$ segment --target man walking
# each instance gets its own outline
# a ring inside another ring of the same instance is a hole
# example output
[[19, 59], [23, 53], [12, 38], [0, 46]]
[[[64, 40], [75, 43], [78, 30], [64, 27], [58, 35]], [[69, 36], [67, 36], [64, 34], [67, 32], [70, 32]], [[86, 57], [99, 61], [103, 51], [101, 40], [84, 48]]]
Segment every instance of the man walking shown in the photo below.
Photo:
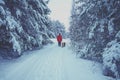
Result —
[[59, 33], [58, 37], [57, 35], [58, 46], [61, 46], [62, 39], [62, 35]]

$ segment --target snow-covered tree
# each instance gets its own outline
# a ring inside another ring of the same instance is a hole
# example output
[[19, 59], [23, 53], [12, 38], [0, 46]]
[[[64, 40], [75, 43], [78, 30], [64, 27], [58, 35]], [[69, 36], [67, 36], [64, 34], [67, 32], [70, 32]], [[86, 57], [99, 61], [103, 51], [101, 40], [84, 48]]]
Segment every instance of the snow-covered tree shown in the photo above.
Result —
[[41, 48], [42, 46], [46, 44], [50, 41], [49, 38], [48, 34], [49, 34], [48, 30], [49, 24], [49, 19], [47, 15], [51, 12], [47, 6], [48, 1], [40, 0], [1, 0], [0, 3], [0, 55], [2, 55], [4, 57], [8, 56], [13, 57], [15, 57], [20, 56], [23, 51], [30, 50], [37, 48]]
[[[117, 77], [120, 75], [119, 66], [118, 66], [120, 62], [120, 57], [116, 59], [116, 57], [111, 54], [114, 54], [119, 53], [118, 49], [119, 45], [119, 41], [120, 43], [119, 38], [116, 42], [116, 36], [120, 30], [120, 22], [119, 24], [120, 18], [120, 1], [118, 0], [81, 0], [73, 0], [73, 3], [71, 16], [71, 20], [70, 25], [71, 23], [70, 30], [70, 37], [72, 46], [78, 55], [79, 53], [80, 55], [80, 57], [94, 60], [99, 61], [104, 63], [104, 71], [107, 69], [108, 72], [105, 73], [105, 75], [114, 76], [112, 77]], [[115, 64], [114, 67], [109, 65], [110, 66], [106, 66], [106, 64]], [[112, 46], [116, 46], [117, 45], [118, 47], [115, 48], [111, 50]], [[111, 44], [111, 46], [106, 46], [113, 42], [115, 42], [115, 44]], [[113, 59], [114, 59], [115, 62], [118, 61], [116, 62], [118, 63], [112, 63]], [[116, 70], [114, 69], [115, 70], [112, 69], [116, 67]], [[110, 57], [107, 56], [111, 55], [110, 56]], [[120, 55], [120, 54], [116, 54], [119, 55]]]
[[56, 20], [57, 21], [52, 21], [51, 24], [51, 30], [54, 34], [54, 37], [56, 37], [60, 32], [61, 34], [63, 37], [64, 38], [66, 38], [66, 34], [65, 27], [60, 21]]

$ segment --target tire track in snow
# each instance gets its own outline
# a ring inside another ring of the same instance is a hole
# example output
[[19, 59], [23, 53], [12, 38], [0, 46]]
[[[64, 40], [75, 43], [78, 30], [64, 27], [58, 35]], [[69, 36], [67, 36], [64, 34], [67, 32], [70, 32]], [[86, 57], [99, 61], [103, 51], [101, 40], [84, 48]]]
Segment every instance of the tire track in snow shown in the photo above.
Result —
[[[21, 63], [18, 64], [20, 65], [16, 65], [16, 64], [11, 66], [13, 67], [9, 69], [11, 70], [7, 72], [10, 72], [6, 75], [5, 80], [11, 80], [9, 79], [15, 80], [19, 79], [24, 80], [25, 73], [26, 75], [30, 70], [29, 69], [33, 66], [26, 66], [25, 64], [30, 62], [32, 65], [34, 62], [34, 60], [35, 56], [33, 56], [29, 58], [25, 61]], [[29, 63], [29, 65], [30, 65], [30, 64]]]
[[[10, 65], [6, 71], [8, 71], [5, 74], [5, 79], [4, 77], [3, 80], [108, 80], [107, 78], [99, 74], [99, 75], [94, 74], [91, 69], [92, 63], [91, 61], [84, 60], [80, 59], [76, 59], [72, 53], [71, 50], [66, 47], [62, 48], [57, 46], [57, 43], [50, 45], [46, 47], [41, 50], [33, 51], [31, 52], [32, 54], [24, 59], [21, 56], [21, 61], [18, 61], [18, 63], [16, 63], [17, 61], [14, 63]], [[1, 77], [0, 80], [2, 80], [2, 79]], [[5, 71], [4, 69], [3, 71]]]

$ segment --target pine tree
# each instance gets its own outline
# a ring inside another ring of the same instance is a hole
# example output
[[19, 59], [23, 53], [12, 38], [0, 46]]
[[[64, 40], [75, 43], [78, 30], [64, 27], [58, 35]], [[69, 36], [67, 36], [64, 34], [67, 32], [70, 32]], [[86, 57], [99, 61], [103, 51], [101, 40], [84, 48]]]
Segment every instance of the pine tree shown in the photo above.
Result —
[[[114, 50], [118, 52], [118, 48], [114, 48], [111, 52], [111, 48], [116, 45], [111, 44], [114, 42], [118, 47], [120, 46], [116, 43], [119, 43], [119, 37], [116, 37], [116, 35], [118, 36], [120, 28], [120, 24], [118, 23], [120, 20], [120, 14], [119, 16], [120, 10], [120, 1], [118, 0], [99, 0], [101, 1], [95, 0], [73, 0], [73, 3], [71, 17], [70, 35], [71, 42], [73, 47], [77, 54], [80, 54], [80, 57], [90, 59], [101, 62], [105, 63], [104, 64], [105, 70], [107, 70], [105, 74], [110, 76], [117, 77], [117, 75], [120, 75], [120, 72], [118, 64], [119, 64], [119, 59], [113, 59], [117, 57], [111, 55], [112, 53]], [[113, 60], [118, 63], [115, 63], [115, 67], [119, 70], [117, 71], [112, 71], [110, 70], [114, 68], [109, 65], [107, 65], [108, 63], [113, 64], [112, 62]], [[118, 54], [114, 52], [114, 54], [118, 55]], [[110, 57], [112, 58], [107, 58]], [[109, 55], [107, 55], [108, 53]], [[109, 56], [110, 54], [111, 56]]]
[[49, 29], [48, 31], [49, 24], [49, 20], [48, 16], [50, 12], [50, 10], [47, 5], [48, 1], [40, 0], [2, 0], [0, 4], [0, 34], [0, 43], [1, 55], [5, 57], [8, 56], [12, 57], [16, 57], [21, 55], [23, 51], [30, 50], [37, 48], [42, 48], [43, 46], [44, 45], [50, 42], [48, 34], [49, 34]]
[[65, 29], [64, 24], [57, 20], [55, 22], [54, 19], [51, 23], [51, 28], [52, 26], [51, 30], [52, 29], [51, 31], [55, 34], [55, 38], [60, 32], [62, 36], [64, 38], [66, 38], [66, 33]]

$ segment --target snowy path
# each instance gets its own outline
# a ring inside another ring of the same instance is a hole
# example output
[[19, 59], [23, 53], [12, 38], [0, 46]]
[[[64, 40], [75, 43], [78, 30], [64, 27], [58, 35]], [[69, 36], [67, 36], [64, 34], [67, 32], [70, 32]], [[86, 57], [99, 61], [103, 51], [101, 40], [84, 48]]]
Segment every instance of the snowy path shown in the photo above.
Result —
[[81, 59], [77, 59], [74, 55], [75, 54], [71, 54], [72, 52], [68, 47], [62, 48], [57, 46], [57, 43], [54, 43], [56, 44], [46, 46], [45, 48], [41, 50], [34, 51], [30, 52], [33, 53], [28, 55], [23, 55], [23, 56], [16, 60], [8, 61], [4, 61], [0, 62], [0, 80], [109, 80], [108, 77], [103, 76], [101, 72], [100, 65], [101, 64], [94, 64], [93, 62]]

